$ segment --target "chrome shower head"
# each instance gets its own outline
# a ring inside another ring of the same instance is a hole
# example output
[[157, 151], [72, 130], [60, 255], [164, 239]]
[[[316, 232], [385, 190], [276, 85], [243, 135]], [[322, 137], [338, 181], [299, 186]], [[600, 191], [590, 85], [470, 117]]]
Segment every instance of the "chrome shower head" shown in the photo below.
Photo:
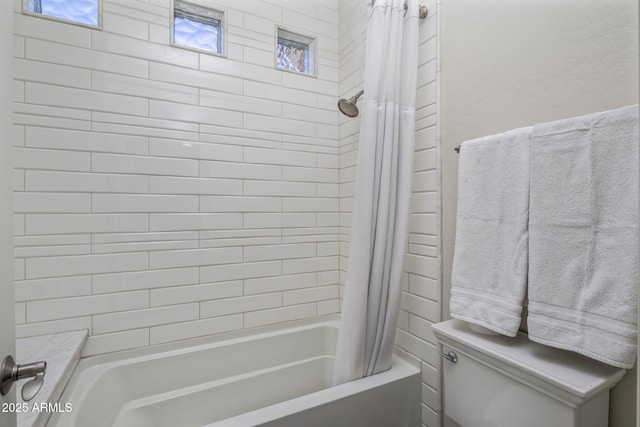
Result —
[[358, 108], [357, 108], [356, 104], [359, 98], [364, 92], [362, 89], [358, 93], [349, 99], [340, 99], [338, 102], [338, 107], [341, 112], [345, 115], [349, 117], [354, 117], [358, 116], [359, 112]]

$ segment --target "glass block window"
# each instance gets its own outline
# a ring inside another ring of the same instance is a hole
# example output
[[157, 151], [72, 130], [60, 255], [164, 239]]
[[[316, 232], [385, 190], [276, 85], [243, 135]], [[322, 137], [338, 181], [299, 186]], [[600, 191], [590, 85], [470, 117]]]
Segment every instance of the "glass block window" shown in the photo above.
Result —
[[224, 12], [202, 6], [192, 4], [178, 0], [174, 1], [173, 33], [172, 41], [174, 45], [198, 50], [220, 55], [224, 55]]
[[96, 27], [99, 26], [99, 0], [26, 0], [25, 5], [26, 12], [73, 22]]
[[315, 50], [316, 38], [300, 34], [278, 27], [277, 29], [276, 52], [276, 68], [315, 76], [316, 72], [315, 61]]

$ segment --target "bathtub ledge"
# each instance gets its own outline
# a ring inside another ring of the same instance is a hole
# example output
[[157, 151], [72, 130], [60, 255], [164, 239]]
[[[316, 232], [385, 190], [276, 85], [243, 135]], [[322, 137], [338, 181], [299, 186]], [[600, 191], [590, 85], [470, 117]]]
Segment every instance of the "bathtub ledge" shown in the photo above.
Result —
[[[53, 410], [64, 410], [64, 402], [60, 402], [60, 406], [56, 407], [42, 408], [41, 403], [57, 403], [80, 358], [80, 352], [87, 339], [88, 331], [78, 331], [16, 339], [16, 359], [18, 363], [29, 363], [39, 361], [47, 361], [47, 367], [44, 384], [34, 399], [26, 403], [27, 412], [18, 412], [18, 427], [40, 427], [44, 426]], [[25, 404], [21, 397], [22, 386], [30, 379], [24, 379], [16, 383], [16, 403]]]

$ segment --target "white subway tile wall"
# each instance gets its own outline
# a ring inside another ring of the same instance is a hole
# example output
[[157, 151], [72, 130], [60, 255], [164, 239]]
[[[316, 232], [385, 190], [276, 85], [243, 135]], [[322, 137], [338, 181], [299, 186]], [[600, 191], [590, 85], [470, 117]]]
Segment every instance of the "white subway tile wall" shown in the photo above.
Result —
[[[438, 283], [440, 261], [438, 252], [439, 236], [438, 152], [438, 94], [439, 62], [437, 48], [437, 10], [440, 0], [427, 0], [423, 2], [429, 10], [428, 18], [420, 23], [418, 85], [416, 104], [416, 132], [412, 207], [410, 219], [410, 230], [403, 295], [396, 340], [397, 347], [413, 356], [422, 367], [422, 426], [434, 427], [439, 425], [440, 412], [438, 371], [440, 364], [436, 341], [429, 326], [439, 320]], [[366, 1], [341, 0], [339, 9], [340, 97], [352, 97], [362, 86], [364, 71], [364, 61], [368, 7]], [[339, 124], [340, 248], [340, 288], [343, 295], [348, 257], [351, 217], [360, 120], [341, 116]]]
[[[227, 59], [169, 46], [170, 0], [103, 0], [103, 31], [21, 15], [21, 0], [15, 0], [14, 60], [15, 236], [16, 319], [18, 337], [85, 329], [91, 334], [82, 356], [88, 356], [339, 312], [347, 261], [360, 119], [349, 119], [336, 112], [337, 98], [352, 95], [362, 87], [367, 9], [366, 0], [214, 0], [210, 5], [228, 11]], [[438, 103], [437, 0], [425, 0], [430, 16], [420, 24], [420, 38], [413, 195], [407, 267], [396, 345], [422, 364], [422, 422], [426, 427], [439, 424], [439, 359], [430, 324], [438, 320], [439, 221], [438, 166]], [[317, 35], [317, 79], [273, 69], [275, 24]]]
[[[103, 0], [103, 30], [86, 28], [21, 14], [21, 1], [15, 0], [15, 208], [16, 307], [17, 335], [21, 337], [80, 329], [90, 330], [85, 356], [339, 312], [338, 248], [339, 236], [339, 172], [338, 115], [334, 103], [339, 91], [338, 0], [307, 0], [296, 2], [215, 0], [215, 6], [228, 12], [228, 59], [169, 46], [170, 0]], [[285, 77], [286, 72], [274, 69], [274, 30], [277, 25], [304, 28], [318, 36], [318, 77]]]

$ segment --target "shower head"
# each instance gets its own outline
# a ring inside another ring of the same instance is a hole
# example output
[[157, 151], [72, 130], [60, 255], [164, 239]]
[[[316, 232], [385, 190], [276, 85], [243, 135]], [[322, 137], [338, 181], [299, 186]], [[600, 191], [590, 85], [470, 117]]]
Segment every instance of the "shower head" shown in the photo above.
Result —
[[357, 108], [356, 104], [359, 98], [364, 92], [362, 89], [358, 93], [349, 99], [340, 99], [338, 102], [338, 107], [341, 112], [345, 115], [349, 117], [354, 117], [358, 116], [359, 112], [358, 108]]

